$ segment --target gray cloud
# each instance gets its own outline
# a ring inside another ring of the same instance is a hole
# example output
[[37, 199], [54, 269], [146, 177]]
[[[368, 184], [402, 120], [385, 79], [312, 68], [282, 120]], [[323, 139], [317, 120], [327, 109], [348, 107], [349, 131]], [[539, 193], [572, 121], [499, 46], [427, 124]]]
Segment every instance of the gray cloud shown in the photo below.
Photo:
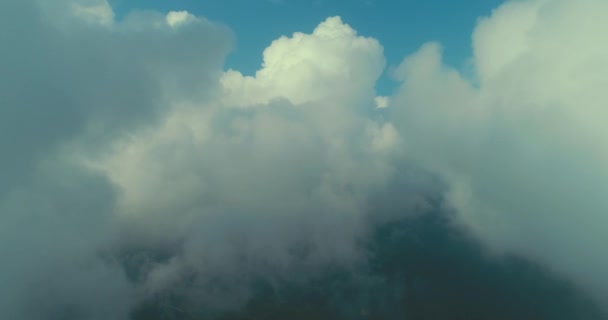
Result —
[[[168, 100], [192, 91], [194, 85], [211, 90], [219, 75], [219, 67], [230, 43], [230, 34], [221, 28], [202, 21], [178, 30], [160, 25], [155, 31], [147, 27], [164, 22], [164, 16], [153, 14], [134, 15], [109, 27], [83, 21], [84, 17], [71, 16], [69, 2], [59, 1], [42, 5], [34, 1], [8, 1], [3, 7], [0, 18], [7, 27], [0, 28], [0, 38], [4, 43], [0, 58], [0, 97], [2, 109], [0, 120], [0, 144], [3, 150], [0, 162], [0, 233], [3, 262], [0, 270], [3, 286], [0, 290], [0, 317], [9, 319], [44, 319], [64, 317], [63, 312], [73, 312], [78, 319], [125, 318], [132, 299], [129, 293], [131, 287], [117, 262], [105, 261], [97, 256], [101, 246], [111, 235], [113, 208], [116, 192], [107, 179], [84, 168], [74, 156], [83, 149], [94, 153], [108, 141], [127, 132], [151, 123], [166, 111]], [[198, 89], [197, 97], [210, 96], [208, 91]]]
[[475, 86], [456, 70], [442, 64], [440, 45], [431, 43], [424, 45], [418, 52], [405, 59], [395, 75], [404, 82], [399, 92], [392, 100], [394, 122], [403, 137], [405, 147], [410, 157], [429, 170], [440, 174], [450, 185], [449, 202], [458, 212], [458, 221], [471, 231], [496, 252], [515, 252], [546, 264], [555, 271], [572, 279], [592, 292], [601, 304], [608, 305], [607, 279], [608, 255], [604, 250], [607, 202], [603, 194], [608, 178], [605, 164], [606, 153], [603, 147], [607, 132], [601, 121], [606, 113], [604, 106], [608, 98], [601, 87], [605, 81], [603, 75], [608, 65], [606, 46], [599, 31], [606, 29], [606, 22], [598, 13], [608, 9], [603, 1], [512, 1], [504, 4], [490, 16], [481, 20], [473, 34]]

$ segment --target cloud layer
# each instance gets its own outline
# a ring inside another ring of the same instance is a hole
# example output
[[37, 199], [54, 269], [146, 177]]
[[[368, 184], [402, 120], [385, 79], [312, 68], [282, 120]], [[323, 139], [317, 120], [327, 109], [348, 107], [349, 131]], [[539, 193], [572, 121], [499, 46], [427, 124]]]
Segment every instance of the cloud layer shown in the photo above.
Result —
[[389, 240], [371, 251], [367, 245], [385, 223], [450, 213], [452, 227], [438, 232], [465, 232], [496, 253], [514, 254], [542, 265], [588, 291], [598, 303], [608, 305], [608, 256], [605, 252], [608, 200], [602, 195], [608, 186], [605, 144], [608, 134], [603, 125], [608, 49], [600, 31], [608, 28], [601, 13], [608, 10], [604, 0], [535, 0], [507, 2], [479, 22], [473, 33], [473, 72], [466, 75], [442, 63], [440, 43], [427, 43], [396, 67], [394, 77], [403, 83], [392, 97], [376, 97], [374, 84], [386, 68], [382, 45], [375, 39], [362, 36], [338, 17], [330, 17], [311, 32], [278, 38], [264, 51], [262, 67], [253, 77], [221, 68], [233, 38], [228, 28], [185, 12], [134, 12], [118, 22], [106, 0], [10, 1], [0, 15], [7, 27], [0, 29], [0, 40], [7, 42], [0, 54], [0, 145], [4, 148], [0, 162], [0, 282], [0, 318], [12, 319], [129, 319], [145, 303], [210, 312], [208, 316], [243, 307], [257, 295], [257, 282], [298, 287], [322, 279], [329, 270], [342, 270], [361, 292], [370, 290], [385, 298], [359, 296], [364, 306], [383, 298], [394, 306], [404, 295], [384, 296], [388, 290], [372, 274], [373, 256]]

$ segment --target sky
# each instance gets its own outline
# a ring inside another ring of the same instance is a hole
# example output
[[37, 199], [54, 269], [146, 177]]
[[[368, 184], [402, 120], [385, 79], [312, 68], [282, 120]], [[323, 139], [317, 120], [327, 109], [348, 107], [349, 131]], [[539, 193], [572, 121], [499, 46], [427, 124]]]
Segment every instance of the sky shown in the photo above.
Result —
[[608, 218], [608, 132], [604, 121], [608, 116], [608, 44], [605, 40], [607, 2], [603, 0], [513, 0], [490, 2], [402, 4], [400, 9], [379, 2], [260, 2], [252, 9], [252, 1], [198, 2], [149, 2], [93, 0], [0, 0], [0, 179], [0, 318], [14, 320], [335, 319], [608, 319], [608, 255], [606, 251]]

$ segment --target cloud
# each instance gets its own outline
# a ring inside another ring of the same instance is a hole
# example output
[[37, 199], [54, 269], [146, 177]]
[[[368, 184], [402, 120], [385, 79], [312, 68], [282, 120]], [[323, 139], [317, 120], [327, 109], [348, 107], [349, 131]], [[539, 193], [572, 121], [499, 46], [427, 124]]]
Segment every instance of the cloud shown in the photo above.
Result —
[[106, 26], [112, 25], [114, 21], [114, 14], [113, 10], [110, 5], [107, 1], [99, 1], [96, 3], [86, 4], [74, 2], [73, 1], [72, 6], [73, 14], [91, 22]]
[[172, 27], [176, 27], [180, 25], [181, 24], [186, 23], [189, 21], [195, 20], [196, 18], [195, 16], [186, 11], [172, 11], [167, 14], [166, 19], [167, 23]]
[[[386, 66], [382, 45], [373, 38], [362, 36], [338, 17], [329, 17], [310, 32], [281, 37], [267, 47], [261, 68], [251, 77], [221, 67], [233, 40], [229, 29], [185, 11], [135, 11], [118, 20], [106, 0], [9, 1], [10, 9], [0, 13], [9, 28], [0, 29], [0, 38], [12, 44], [0, 53], [0, 118], [0, 177], [0, 254], [5, 262], [0, 267], [0, 317], [10, 319], [150, 319], [172, 311], [175, 317], [202, 312], [205, 318], [248, 310], [266, 296], [298, 301], [298, 292], [305, 292], [325, 316], [350, 318], [408, 314], [395, 305], [405, 297], [412, 309], [425, 291], [415, 285], [420, 278], [430, 287], [462, 293], [467, 286], [438, 284], [426, 277], [390, 271], [436, 264], [440, 275], [454, 271], [440, 269], [461, 257], [477, 257], [471, 264], [507, 280], [500, 259], [480, 259], [482, 248], [447, 237], [472, 233], [485, 246], [534, 260], [573, 280], [604, 302], [606, 258], [601, 249], [605, 182], [602, 115], [606, 49], [595, 32], [605, 24], [599, 13], [606, 5], [599, 1], [523, 1], [506, 3], [478, 24], [473, 36], [475, 84], [442, 63], [441, 46], [431, 42], [404, 60], [394, 74], [403, 84], [395, 96], [377, 97], [374, 85]], [[523, 271], [521, 279], [532, 273], [536, 290], [552, 283], [549, 297], [564, 297], [559, 310], [593, 309], [548, 272]], [[457, 258], [443, 253], [429, 264], [420, 243], [432, 250], [437, 243], [460, 250]], [[499, 299], [511, 298], [509, 286], [499, 281]], [[523, 302], [513, 314], [528, 315], [529, 305]], [[396, 251], [394, 240], [415, 251]], [[521, 267], [508, 264], [506, 270], [529, 270], [529, 263]], [[356, 292], [357, 308], [351, 306], [348, 292]], [[313, 286], [319, 282], [328, 289], [320, 295]], [[460, 230], [442, 220], [450, 216]], [[422, 234], [412, 231], [422, 222]], [[425, 225], [437, 218], [440, 225]]]
[[375, 82], [383, 71], [385, 62], [382, 46], [375, 39], [356, 35], [356, 31], [342, 21], [340, 17], [330, 17], [316, 27], [312, 34], [294, 33], [292, 37], [280, 37], [264, 50], [264, 60], [261, 68], [254, 77], [244, 76], [238, 71], [230, 70], [221, 79], [225, 92], [224, 104], [238, 106], [265, 103], [274, 98], [283, 97], [296, 104], [324, 99], [343, 103], [354, 104], [363, 99], [369, 99], [369, 95], [373, 93]]
[[[368, 193], [389, 177], [392, 169], [387, 160], [397, 140], [392, 125], [368, 120], [361, 110], [373, 108], [373, 86], [384, 65], [381, 46], [373, 39], [361, 37], [338, 18], [329, 18], [310, 35], [300, 34], [275, 41], [266, 52], [265, 66], [253, 80], [260, 88], [257, 96], [224, 81], [234, 72], [223, 73], [221, 67], [232, 35], [224, 28], [185, 12], [134, 12], [117, 21], [106, 2], [57, 1], [59, 2], [11, 1], [14, 12], [1, 14], [11, 27], [0, 32], [14, 44], [2, 53], [2, 105], [9, 117], [1, 117], [1, 141], [5, 149], [0, 168], [3, 178], [0, 189], [1, 254], [12, 259], [0, 268], [3, 283], [1, 313], [2, 318], [27, 319], [74, 317], [81, 319], [127, 319], [135, 304], [186, 290], [186, 297], [200, 297], [195, 304], [211, 309], [236, 308], [247, 301], [253, 275], [288, 276], [297, 271], [305, 278], [333, 264], [349, 265], [362, 258], [356, 240], [365, 234], [364, 207]], [[218, 293], [208, 288], [219, 278], [224, 288]], [[338, 90], [321, 87], [315, 80], [324, 78]], [[350, 65], [339, 58], [346, 51], [351, 56]], [[355, 75], [359, 81], [348, 82]]]
[[379, 109], [386, 108], [389, 106], [389, 98], [385, 96], [377, 96], [379, 97], [375, 97], [374, 100], [376, 104], [376, 108], [381, 108]]
[[[116, 191], [106, 178], [84, 168], [78, 159], [83, 154], [100, 151], [107, 142], [161, 118], [168, 108], [167, 101], [180, 97], [195, 85], [200, 97], [208, 96], [220, 73], [219, 69], [230, 43], [230, 34], [220, 27], [201, 24], [179, 31], [155, 27], [162, 19], [153, 15], [133, 15], [119, 22], [92, 23], [81, 15], [112, 17], [107, 6], [97, 7], [91, 2], [59, 1], [55, 2], [9, 1], [0, 15], [7, 27], [0, 30], [0, 36], [7, 45], [0, 54], [0, 103], [3, 115], [0, 119], [0, 145], [3, 149], [0, 162], [0, 252], [3, 258], [0, 275], [3, 286], [0, 290], [0, 317], [8, 319], [43, 319], [69, 317], [84, 319], [124, 319], [132, 304], [131, 285], [127, 280], [120, 264], [102, 256], [105, 244], [113, 235], [113, 207]], [[191, 67], [197, 68], [197, 72], [189, 72]]]
[[[118, 201], [119, 215], [134, 241], [147, 247], [159, 242], [178, 241], [181, 247], [170, 260], [152, 267], [142, 289], [151, 294], [179, 288], [188, 272], [196, 273], [196, 280], [188, 290], [201, 290], [218, 278], [229, 283], [221, 298], [210, 296], [200, 302], [210, 309], [242, 304], [246, 300], [252, 279], [258, 274], [274, 277], [286, 277], [298, 270], [306, 277], [330, 265], [354, 264], [363, 258], [356, 242], [368, 231], [364, 223], [368, 194], [383, 185], [390, 177], [393, 167], [389, 162], [399, 139], [391, 124], [369, 120], [365, 112], [373, 109], [373, 85], [383, 68], [382, 50], [377, 41], [359, 36], [338, 18], [330, 18], [318, 26], [311, 35], [299, 34], [273, 42], [265, 52], [264, 67], [253, 77], [244, 77], [235, 71], [228, 71], [221, 76], [222, 94], [217, 101], [176, 104], [159, 125], [116, 141], [105, 156], [88, 160], [89, 166], [104, 173], [122, 191]], [[325, 79], [334, 89], [319, 85], [316, 79]], [[353, 73], [359, 75], [359, 81], [348, 82]], [[235, 297], [230, 304], [224, 295]], [[348, 65], [341, 56], [354, 63]], [[211, 294], [197, 291], [200, 296]], [[352, 97], [363, 98], [355, 102]]]
[[473, 34], [474, 63], [476, 72], [476, 84], [471, 83], [458, 72], [442, 63], [440, 46], [432, 43], [424, 45], [418, 52], [405, 59], [396, 72], [404, 84], [391, 102], [392, 119], [404, 142], [405, 152], [422, 165], [445, 178], [451, 186], [450, 203], [458, 212], [459, 220], [485, 243], [499, 252], [514, 252], [542, 262], [592, 291], [602, 304], [608, 303], [607, 281], [608, 256], [604, 251], [607, 201], [603, 194], [607, 186], [606, 154], [604, 146], [608, 133], [601, 123], [608, 98], [602, 88], [606, 83], [604, 74], [608, 65], [608, 47], [601, 39], [601, 31], [608, 26], [599, 13], [608, 9], [603, 1], [574, 1], [515, 1], [505, 3], [486, 18], [481, 19]]

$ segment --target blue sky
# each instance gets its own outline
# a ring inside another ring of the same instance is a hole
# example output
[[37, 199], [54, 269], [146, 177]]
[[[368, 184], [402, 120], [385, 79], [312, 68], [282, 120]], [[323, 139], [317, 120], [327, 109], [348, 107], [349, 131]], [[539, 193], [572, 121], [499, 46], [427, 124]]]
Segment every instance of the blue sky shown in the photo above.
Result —
[[[174, 1], [158, 0], [111, 0], [110, 2], [119, 16], [134, 9], [151, 9], [163, 11], [174, 10], [186, 10], [197, 15], [228, 25], [235, 32], [237, 39], [236, 46], [228, 57], [226, 67], [238, 70], [245, 74], [252, 74], [261, 66], [263, 50], [275, 39], [283, 35], [290, 35], [294, 32], [311, 32], [315, 26], [329, 16], [340, 16], [362, 35], [371, 36], [379, 40], [384, 47], [388, 71], [392, 65], [397, 65], [407, 55], [413, 52], [422, 44], [429, 41], [439, 41], [444, 47], [444, 58], [446, 63], [457, 68], [463, 67], [470, 54], [470, 41], [471, 33], [479, 17], [487, 15], [503, 1], [499, 0], [467, 0], [463, 1], [429, 0], [422, 1], [368, 0], [178, 0]], [[386, 73], [378, 83], [379, 94], [390, 94], [395, 86]]]

